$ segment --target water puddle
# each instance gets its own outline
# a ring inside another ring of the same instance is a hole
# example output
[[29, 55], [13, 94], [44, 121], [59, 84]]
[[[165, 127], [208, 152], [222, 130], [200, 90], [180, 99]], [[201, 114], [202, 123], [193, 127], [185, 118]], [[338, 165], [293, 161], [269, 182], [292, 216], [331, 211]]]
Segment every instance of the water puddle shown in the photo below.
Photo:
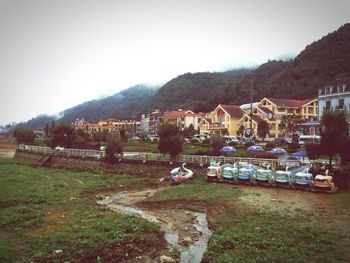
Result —
[[158, 191], [162, 190], [163, 188], [159, 189], [152, 189], [134, 192], [122, 192], [98, 201], [98, 204], [107, 206], [113, 210], [127, 214], [139, 216], [151, 222], [159, 224], [164, 233], [164, 237], [169, 244], [169, 248], [174, 249], [174, 248], [180, 251], [180, 263], [197, 263], [201, 262], [203, 254], [206, 251], [208, 242], [212, 232], [209, 230], [206, 215], [207, 214], [178, 209], [141, 209], [133, 205], [153, 195]]

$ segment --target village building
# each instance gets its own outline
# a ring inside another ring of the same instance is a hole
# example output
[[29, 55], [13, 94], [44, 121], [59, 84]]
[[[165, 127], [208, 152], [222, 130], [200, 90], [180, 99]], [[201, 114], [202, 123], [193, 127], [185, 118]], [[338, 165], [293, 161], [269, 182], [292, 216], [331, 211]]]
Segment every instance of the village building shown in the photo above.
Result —
[[345, 78], [339, 78], [331, 83], [319, 88], [318, 93], [318, 126], [320, 122], [323, 115], [324, 111], [329, 110], [337, 110], [346, 111], [347, 121], [349, 125], [349, 132], [350, 130], [350, 76]]
[[[237, 132], [241, 124], [241, 120], [245, 113], [239, 106], [235, 105], [225, 105], [219, 104], [212, 112], [210, 121], [208, 121], [209, 125], [209, 132], [211, 135], [220, 136], [227, 132], [231, 135], [237, 135]], [[203, 125], [205, 124], [203, 121]]]
[[291, 99], [269, 98], [263, 98], [253, 109], [251, 115], [249, 111], [245, 113], [242, 122], [245, 128], [249, 130], [252, 126], [253, 133], [257, 138], [257, 129], [259, 122], [264, 121], [268, 123], [270, 131], [268, 138], [276, 138], [280, 135], [284, 135], [285, 132], [282, 128], [281, 123], [284, 116], [294, 116], [298, 117], [305, 122], [317, 119], [317, 99], [295, 100]]
[[161, 120], [164, 122], [175, 124], [181, 130], [185, 130], [183, 129], [188, 128], [192, 125], [195, 130], [198, 130], [201, 120], [204, 116], [204, 114], [194, 113], [193, 111], [189, 110], [185, 110], [179, 109], [178, 111], [174, 111], [164, 112], [162, 116], [161, 115]]

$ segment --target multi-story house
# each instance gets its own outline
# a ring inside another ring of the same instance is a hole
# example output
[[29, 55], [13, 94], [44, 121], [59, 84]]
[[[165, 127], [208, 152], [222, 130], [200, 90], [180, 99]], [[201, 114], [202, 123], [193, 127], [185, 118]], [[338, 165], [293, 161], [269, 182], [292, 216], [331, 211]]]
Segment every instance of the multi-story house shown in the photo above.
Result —
[[150, 130], [150, 115], [148, 114], [143, 114], [141, 115], [140, 128], [141, 132], [145, 134], [148, 134]]
[[211, 112], [207, 113], [203, 113], [203, 117], [202, 117], [200, 122], [198, 126], [199, 130], [199, 134], [210, 134], [211, 117]]
[[318, 121], [320, 122], [322, 117], [325, 110], [341, 110], [347, 112], [347, 119], [350, 129], [350, 77], [335, 80], [333, 83], [326, 85], [319, 89], [318, 94]]
[[297, 100], [288, 99], [270, 98], [263, 98], [253, 109], [251, 114], [248, 112], [245, 113], [242, 122], [245, 128], [249, 130], [251, 126], [256, 136], [257, 134], [257, 129], [259, 122], [264, 120], [268, 123], [270, 130], [269, 138], [276, 138], [283, 133], [281, 123], [284, 116], [292, 115], [296, 116], [305, 121], [313, 120], [317, 118], [317, 99]]
[[220, 104], [212, 111], [211, 116], [211, 122], [209, 125], [209, 133], [213, 135], [223, 135], [224, 131], [227, 131], [231, 135], [236, 135], [239, 128], [241, 124], [241, 120], [243, 117], [245, 112], [239, 106], [235, 105], [222, 105]]
[[179, 109], [178, 111], [174, 111], [164, 112], [162, 116], [161, 117], [162, 121], [165, 122], [176, 124], [179, 129], [182, 130], [185, 128], [189, 128], [191, 124], [195, 128], [193, 129], [198, 130], [201, 120], [204, 116], [204, 114], [197, 114], [190, 110], [185, 110]]
[[158, 130], [160, 123], [160, 117], [162, 116], [162, 112], [159, 111], [161, 110], [155, 109], [151, 114], [150, 112], [149, 119], [149, 133], [152, 134], [158, 134]]

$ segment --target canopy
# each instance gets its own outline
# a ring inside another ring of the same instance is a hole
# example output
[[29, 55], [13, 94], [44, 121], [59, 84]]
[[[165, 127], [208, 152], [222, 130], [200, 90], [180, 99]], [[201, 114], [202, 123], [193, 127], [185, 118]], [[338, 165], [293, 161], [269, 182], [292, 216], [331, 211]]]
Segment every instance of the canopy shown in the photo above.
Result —
[[249, 147], [248, 146], [247, 151], [254, 152], [262, 152], [265, 150], [260, 146], [256, 146], [254, 145]]
[[304, 157], [308, 157], [308, 156], [306, 151], [299, 151], [295, 152], [292, 154], [293, 156]]
[[281, 148], [273, 148], [273, 149], [269, 151], [269, 153], [274, 154], [283, 154], [287, 153], [285, 149]]
[[237, 150], [233, 147], [231, 146], [227, 146], [223, 147], [221, 150], [220, 148], [220, 152], [225, 153], [237, 152], [235, 151]]

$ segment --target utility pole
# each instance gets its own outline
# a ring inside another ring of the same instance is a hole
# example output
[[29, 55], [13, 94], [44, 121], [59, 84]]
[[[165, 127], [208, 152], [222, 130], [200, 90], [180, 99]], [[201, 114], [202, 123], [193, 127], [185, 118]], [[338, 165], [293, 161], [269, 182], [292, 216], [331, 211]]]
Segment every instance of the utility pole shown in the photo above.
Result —
[[252, 103], [253, 105], [253, 93], [252, 89], [253, 85], [253, 74], [251, 74], [250, 85], [250, 137], [254, 136], [253, 135], [252, 123], [253, 111], [252, 113], [253, 108]]

